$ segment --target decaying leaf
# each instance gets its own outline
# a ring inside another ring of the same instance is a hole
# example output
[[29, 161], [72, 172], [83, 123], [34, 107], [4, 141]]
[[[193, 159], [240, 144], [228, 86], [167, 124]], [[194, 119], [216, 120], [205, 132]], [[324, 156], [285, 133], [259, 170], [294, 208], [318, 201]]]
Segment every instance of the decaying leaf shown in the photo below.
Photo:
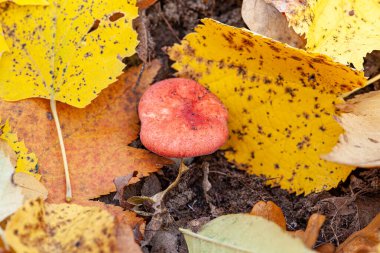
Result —
[[370, 252], [374, 252], [378, 249], [378, 245], [380, 245], [380, 214], [378, 214], [365, 228], [353, 234], [348, 238], [337, 248], [336, 253], [355, 253]]
[[305, 45], [305, 40], [300, 37], [288, 24], [286, 17], [279, 12], [275, 7], [270, 4], [265, 2], [265, 0], [244, 0], [242, 6], [242, 17], [244, 21], [251, 31], [255, 32], [268, 37], [298, 48], [303, 48]]
[[136, 33], [132, 27], [132, 21], [137, 15], [137, 8], [134, 1], [73, 1], [53, 0], [49, 6], [18, 6], [12, 3], [0, 3], [0, 22], [10, 51], [4, 54], [0, 63], [0, 72], [4, 74], [0, 75], [0, 97], [7, 100], [12, 101], [33, 97], [38, 97], [60, 101], [78, 107], [85, 107], [97, 96], [100, 91], [116, 80], [124, 67], [122, 57], [133, 55], [138, 42]]
[[12, 179], [15, 185], [16, 184], [21, 190], [22, 194], [24, 197], [24, 201], [40, 198], [44, 200], [48, 197], [48, 192], [44, 185], [32, 175], [21, 172], [19, 172], [14, 174]]
[[12, 180], [12, 176], [14, 172], [14, 164], [12, 164], [10, 156], [11, 156], [13, 152], [10, 148], [8, 150], [6, 144], [2, 141], [0, 141], [0, 222], [16, 211], [22, 205], [23, 201], [23, 196], [20, 188], [13, 184]]
[[177, 62], [173, 65], [179, 76], [192, 78], [205, 86], [220, 98], [229, 110], [229, 122], [230, 136], [225, 148], [225, 156], [240, 168], [252, 173], [266, 176], [270, 185], [278, 185], [291, 192], [308, 194], [330, 189], [346, 178], [355, 167], [342, 165], [322, 160], [320, 156], [329, 152], [336, 143], [342, 130], [333, 118], [335, 111], [335, 104], [341, 102], [339, 95], [364, 85], [365, 80], [362, 72], [357, 72], [322, 55], [310, 54], [302, 50], [292, 48], [278, 42], [260, 36], [243, 29], [234, 28], [209, 19], [203, 19], [204, 24], [197, 27], [195, 33], [187, 35], [183, 41], [169, 49], [170, 58]]
[[[264, 218], [275, 223], [285, 231], [286, 231], [286, 221], [283, 213], [280, 207], [271, 201], [266, 202], [260, 201], [255, 204], [250, 213], [250, 215], [259, 216]], [[318, 214], [312, 214], [309, 219], [305, 231], [301, 230], [293, 231], [289, 231], [290, 234], [301, 239], [308, 248], [312, 249], [317, 240], [318, 236], [319, 236], [320, 230], [325, 220], [325, 216]]]
[[[122, 213], [122, 209], [114, 206], [105, 206], [104, 203], [89, 200], [116, 190], [112, 180], [118, 176], [125, 175], [137, 171], [137, 177], [141, 178], [160, 169], [163, 164], [170, 163], [165, 159], [157, 156], [146, 150], [133, 148], [128, 145], [137, 138], [139, 131], [139, 120], [137, 114], [137, 103], [142, 92], [149, 86], [160, 67], [159, 61], [155, 61], [146, 66], [138, 87], [134, 87], [141, 67], [133, 67], [120, 77], [119, 81], [104, 90], [94, 102], [83, 110], [79, 110], [63, 104], [58, 104], [58, 108], [61, 114], [62, 128], [66, 141], [67, 154], [72, 168], [72, 183], [73, 189], [76, 193], [72, 202], [88, 205], [97, 205], [107, 209], [116, 214]], [[42, 182], [47, 188], [49, 192], [48, 203], [60, 203], [65, 201], [65, 182], [63, 170], [56, 164], [61, 164], [60, 150], [47, 100], [38, 99], [21, 101], [14, 103], [0, 101], [0, 114], [9, 118], [14, 129], [30, 148], [39, 158], [39, 170], [42, 175]]]
[[363, 69], [363, 58], [367, 53], [380, 48], [380, 5], [378, 1], [354, 0], [308, 0], [306, 5], [297, 5], [297, 9], [288, 9], [287, 15], [290, 25], [300, 34], [305, 34], [307, 40], [306, 49], [313, 52], [325, 54], [344, 64], [351, 63], [358, 69]]
[[[96, 207], [85, 207], [74, 204], [45, 204], [41, 199], [28, 202], [12, 216], [6, 226], [5, 235], [8, 243], [15, 252], [38, 252], [42, 253], [59, 252], [117, 252], [116, 228], [116, 224], [113, 216], [106, 211]], [[124, 251], [127, 252], [136, 252], [134, 251]]]
[[10, 125], [8, 120], [4, 122], [2, 122], [0, 117], [0, 139], [6, 142], [14, 151], [17, 155], [16, 169], [14, 170], [17, 172], [23, 172], [31, 175], [40, 180], [40, 174], [38, 174], [38, 165], [37, 167], [38, 159], [34, 153], [29, 153], [28, 149], [23, 141], [19, 141], [17, 135], [13, 133]]
[[251, 215], [260, 216], [268, 220], [273, 222], [282, 228], [282, 229], [286, 230], [286, 221], [283, 213], [280, 207], [277, 206], [274, 202], [270, 201], [266, 202], [262, 201], [260, 201], [255, 204], [250, 213]]
[[339, 137], [339, 142], [329, 154], [324, 157], [325, 159], [344, 164], [362, 167], [376, 167], [380, 166], [380, 131], [379, 127], [380, 123], [380, 91], [376, 91], [361, 95], [360, 95], [338, 106], [344, 112], [337, 120], [346, 132]]
[[235, 253], [242, 252], [249, 253], [264, 252], [268, 253], [313, 252], [312, 250], [306, 248], [299, 238], [295, 238], [288, 234], [278, 226], [262, 217], [245, 214], [232, 214], [218, 217], [205, 225], [197, 234], [185, 229], [179, 229], [184, 235], [190, 253], [203, 253], [214, 252]]
[[291, 233], [295, 236], [300, 238], [308, 248], [313, 248], [318, 238], [320, 231], [321, 228], [325, 220], [325, 216], [320, 214], [315, 213], [311, 215], [308, 221], [305, 231], [301, 230], [293, 231], [295, 232], [289, 232]]

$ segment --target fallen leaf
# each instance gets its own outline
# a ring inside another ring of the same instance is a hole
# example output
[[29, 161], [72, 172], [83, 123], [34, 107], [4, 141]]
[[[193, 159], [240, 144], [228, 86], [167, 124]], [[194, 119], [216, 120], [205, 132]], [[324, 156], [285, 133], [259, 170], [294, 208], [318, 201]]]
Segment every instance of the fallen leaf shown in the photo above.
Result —
[[137, 15], [137, 8], [134, 1], [121, 1], [115, 0], [94, 2], [90, 1], [70, 1], [56, 0], [47, 6], [20, 6], [10, 3], [1, 3], [0, 22], [10, 51], [4, 54], [0, 63], [0, 72], [5, 74], [0, 75], [0, 97], [9, 101], [14, 101], [32, 97], [38, 97], [60, 101], [81, 108], [85, 107], [97, 96], [99, 92], [113, 82], [125, 66], [122, 62], [122, 58], [134, 54], [137, 43], [137, 33], [133, 30], [132, 21]]
[[[74, 204], [45, 204], [41, 199], [28, 202], [12, 216], [7, 224], [5, 232], [6, 239], [13, 250], [17, 252], [111, 252], [117, 252], [117, 226], [114, 217], [106, 211], [96, 207], [85, 207]], [[135, 248], [133, 241], [129, 241], [131, 248]], [[128, 249], [126, 252], [137, 252]]]
[[21, 190], [22, 194], [24, 197], [24, 201], [40, 198], [44, 200], [48, 197], [48, 192], [44, 185], [32, 175], [21, 172], [19, 172], [14, 174], [12, 180]]
[[336, 186], [350, 174], [354, 167], [337, 164], [322, 160], [320, 156], [329, 152], [343, 131], [333, 118], [335, 111], [335, 104], [341, 102], [340, 95], [364, 85], [365, 80], [362, 72], [355, 71], [322, 55], [311, 54], [255, 34], [244, 29], [233, 28], [210, 19], [203, 19], [204, 24], [197, 27], [195, 33], [187, 35], [180, 45], [176, 45], [169, 49], [170, 58], [175, 61], [174, 68], [178, 71], [178, 75], [196, 80], [220, 98], [229, 111], [229, 122], [230, 136], [225, 148], [225, 156], [240, 168], [257, 175], [265, 175], [272, 186], [278, 185], [282, 188], [298, 194], [324, 191]]
[[278, 226], [262, 217], [245, 214], [231, 214], [218, 217], [205, 225], [198, 233], [194, 233], [189, 230], [179, 229], [184, 235], [190, 253], [194, 253], [223, 252], [227, 253], [248, 252], [284, 253], [291, 252], [314, 252], [305, 247], [300, 239], [291, 236]]
[[[38, 159], [34, 153], [30, 153], [23, 141], [19, 141], [17, 136], [14, 132], [13, 134], [9, 121], [2, 122], [0, 117], [0, 139], [6, 142], [13, 150], [17, 154], [17, 158], [15, 172], [23, 172], [31, 175], [40, 180], [40, 174], [38, 174], [38, 165], [37, 167]], [[6, 115], [5, 113], [2, 115]]]
[[242, 17], [244, 21], [251, 31], [255, 32], [268, 37], [298, 48], [303, 48], [306, 42], [289, 26], [286, 17], [279, 12], [275, 7], [270, 4], [266, 3], [265, 0], [244, 0], [242, 6]]
[[321, 228], [325, 220], [325, 216], [320, 214], [312, 214], [309, 219], [307, 225], [306, 229], [300, 238], [308, 248], [313, 248], [318, 238], [320, 231]]
[[324, 156], [323, 158], [338, 163], [368, 168], [380, 166], [380, 131], [378, 127], [380, 124], [380, 91], [376, 91], [360, 95], [338, 106], [344, 113], [336, 119], [346, 132], [339, 137], [339, 142], [330, 153]]
[[301, 4], [297, 5], [295, 9], [287, 9], [287, 15], [290, 24], [297, 33], [306, 35], [307, 42], [306, 46], [306, 50], [327, 55], [344, 64], [352, 63], [359, 70], [363, 69], [363, 57], [372, 50], [379, 49], [380, 41], [380, 4], [376, 1], [337, 0], [308, 0], [306, 5]]
[[12, 164], [10, 156], [11, 152], [13, 153], [12, 149], [7, 149], [6, 145], [4, 145], [3, 141], [0, 141], [0, 222], [16, 211], [22, 205], [23, 201], [23, 196], [20, 188], [13, 184], [12, 179], [12, 175], [14, 172], [14, 164]]
[[336, 253], [355, 253], [370, 252], [374, 252], [379, 248], [377, 247], [380, 243], [380, 214], [378, 214], [367, 227], [361, 230], [356, 232], [349, 237], [337, 248]]
[[9, 50], [8, 46], [7, 46], [3, 33], [1, 25], [0, 28], [0, 59], [1, 57], [4, 52]]
[[305, 6], [307, 4], [307, 0], [265, 0], [265, 2], [269, 3], [276, 7], [278, 11], [286, 13], [290, 12], [298, 8], [301, 8], [301, 6]]
[[[13, 1], [7, 0], [0, 0], [0, 3], [6, 2], [9, 1], [9, 2], [13, 2], [19, 5], [44, 5], [48, 4], [48, 1], [44, 0], [11, 0]], [[2, 28], [0, 23], [0, 58], [5, 51], [9, 51], [9, 49], [5, 40]]]
[[157, 0], [137, 0], [137, 5], [139, 8], [139, 9], [143, 10], [148, 8], [157, 2]]
[[335, 247], [334, 245], [330, 243], [326, 243], [326, 244], [321, 245], [315, 248], [316, 251], [322, 253], [335, 253]]
[[[128, 145], [137, 138], [139, 131], [139, 121], [137, 113], [137, 101], [144, 90], [149, 86], [160, 67], [159, 61], [155, 61], [146, 66], [138, 87], [134, 87], [141, 67], [133, 67], [120, 77], [119, 81], [104, 90], [94, 102], [83, 110], [78, 110], [65, 104], [58, 104], [61, 116], [63, 134], [66, 140], [67, 155], [71, 165], [72, 185], [75, 192], [73, 202], [85, 205], [96, 205], [109, 209], [116, 214], [124, 213], [120, 207], [110, 206], [100, 202], [88, 200], [108, 194], [116, 189], [113, 183], [114, 178], [137, 171], [137, 178], [144, 177], [160, 169], [163, 164], [169, 164], [168, 160], [157, 156], [146, 150], [133, 148]], [[63, 169], [56, 164], [61, 164], [60, 150], [49, 108], [49, 102], [41, 99], [19, 101], [15, 103], [0, 101], [0, 114], [9, 118], [16, 132], [39, 158], [39, 170], [42, 176], [42, 182], [49, 191], [48, 203], [60, 203], [65, 201], [65, 182]], [[131, 214], [132, 223], [141, 221]]]
[[274, 203], [271, 201], [266, 202], [262, 201], [260, 201], [255, 204], [250, 213], [251, 215], [260, 216], [268, 220], [273, 222], [279, 226], [283, 229], [286, 230], [286, 221], [283, 213], [280, 207], [279, 207]]

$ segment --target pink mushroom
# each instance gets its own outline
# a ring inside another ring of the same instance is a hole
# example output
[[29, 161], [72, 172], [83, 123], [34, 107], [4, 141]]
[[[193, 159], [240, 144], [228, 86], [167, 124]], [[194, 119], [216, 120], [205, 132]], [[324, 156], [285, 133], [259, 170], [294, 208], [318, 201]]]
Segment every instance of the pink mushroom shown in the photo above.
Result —
[[138, 109], [141, 122], [141, 127], [140, 138], [144, 146], [153, 152], [162, 156], [174, 158], [181, 158], [199, 156], [212, 153], [226, 142], [228, 135], [228, 128], [227, 123], [228, 113], [226, 109], [219, 99], [198, 83], [192, 80], [181, 78], [173, 78], [158, 82], [150, 87], [143, 95], [140, 101]]

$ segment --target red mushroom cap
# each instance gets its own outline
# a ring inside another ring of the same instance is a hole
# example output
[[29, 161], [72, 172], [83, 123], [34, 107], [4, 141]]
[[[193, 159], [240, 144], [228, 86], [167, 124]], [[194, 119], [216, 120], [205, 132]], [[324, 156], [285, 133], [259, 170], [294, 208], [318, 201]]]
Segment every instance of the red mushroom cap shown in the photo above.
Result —
[[193, 157], [212, 153], [225, 143], [228, 136], [228, 128], [227, 123], [228, 113], [226, 109], [219, 99], [198, 83], [192, 80], [181, 78], [173, 78], [158, 82], [153, 85], [145, 92], [141, 98], [138, 109], [141, 125], [140, 139], [145, 147], [153, 152], [162, 156], [176, 158]]

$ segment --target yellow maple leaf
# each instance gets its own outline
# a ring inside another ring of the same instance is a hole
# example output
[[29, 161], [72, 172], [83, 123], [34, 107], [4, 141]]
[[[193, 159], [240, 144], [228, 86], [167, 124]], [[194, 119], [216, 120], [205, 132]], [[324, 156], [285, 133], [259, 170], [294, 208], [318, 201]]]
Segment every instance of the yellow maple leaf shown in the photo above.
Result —
[[19, 141], [17, 136], [14, 132], [13, 134], [8, 120], [2, 123], [0, 118], [0, 139], [6, 141], [10, 147], [14, 150], [17, 156], [17, 159], [15, 171], [18, 172], [22, 172], [33, 175], [38, 179], [40, 179], [40, 174], [37, 174], [38, 170], [37, 164], [38, 160], [34, 153], [28, 153], [28, 149], [25, 145], [23, 141]]
[[138, 42], [136, 33], [132, 27], [132, 19], [137, 16], [137, 9], [133, 1], [121, 1], [115, 0], [109, 1], [85, 2], [56, 0], [48, 6], [20, 6], [10, 3], [3, 3], [1, 7], [0, 20], [10, 52], [4, 53], [0, 65], [0, 72], [5, 74], [0, 75], [0, 97], [9, 101], [13, 101], [33, 97], [51, 98], [81, 108], [89, 104], [97, 95], [100, 91], [116, 80], [124, 67], [121, 58], [132, 55]]
[[278, 185], [296, 194], [317, 192], [335, 187], [339, 182], [347, 177], [354, 167], [336, 164], [322, 160], [319, 155], [328, 153], [336, 143], [342, 130], [332, 117], [335, 112], [334, 104], [340, 101], [338, 96], [364, 84], [365, 80], [362, 72], [357, 72], [322, 55], [310, 54], [302, 50], [292, 48], [244, 29], [239, 29], [222, 24], [210, 19], [203, 19], [204, 25], [197, 26], [196, 33], [188, 34], [180, 45], [176, 45], [169, 49], [169, 57], [177, 62], [172, 66], [177, 70], [179, 75], [192, 78], [204, 85], [220, 98], [229, 110], [229, 122], [230, 136], [226, 146], [226, 157], [250, 173], [265, 175], [272, 185]]
[[85, 207], [74, 204], [45, 204], [42, 200], [38, 199], [37, 200], [29, 201], [15, 213], [11, 217], [6, 227], [5, 236], [8, 243], [15, 252], [116, 252], [116, 229], [114, 218], [110, 213], [97, 207]]
[[376, 49], [380, 49], [380, 4], [378, 1], [352, 0], [307, 0], [307, 6], [302, 5], [298, 5], [298, 8], [288, 11], [287, 15], [290, 25], [300, 34], [305, 34], [307, 39], [306, 50], [325, 54], [344, 64], [351, 63], [358, 69], [363, 69], [363, 57], [369, 52]]

